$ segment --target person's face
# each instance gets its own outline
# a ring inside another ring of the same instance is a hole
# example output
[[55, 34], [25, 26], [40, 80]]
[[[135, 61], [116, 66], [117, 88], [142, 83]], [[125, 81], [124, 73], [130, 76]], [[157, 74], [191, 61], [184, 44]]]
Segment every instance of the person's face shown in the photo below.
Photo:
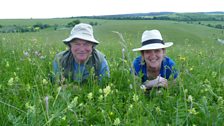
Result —
[[160, 68], [162, 61], [165, 55], [165, 49], [155, 49], [153, 50], [144, 50], [142, 53], [142, 55], [147, 65], [148, 66], [152, 68]]
[[70, 43], [71, 47], [71, 51], [77, 63], [84, 63], [88, 58], [91, 54], [92, 52], [93, 44], [90, 42], [83, 40], [79, 39], [75, 39]]

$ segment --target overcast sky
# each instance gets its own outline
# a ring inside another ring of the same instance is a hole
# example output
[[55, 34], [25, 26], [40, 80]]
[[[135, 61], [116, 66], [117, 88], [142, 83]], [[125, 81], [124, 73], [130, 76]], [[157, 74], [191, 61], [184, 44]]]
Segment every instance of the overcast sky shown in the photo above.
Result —
[[82, 16], [105, 15], [117, 14], [136, 13], [160, 12], [164, 11], [175, 12], [199, 12], [220, 11], [224, 11], [224, 0], [1, 0], [0, 5], [1, 3], [0, 10], [0, 19], [17, 18], [50, 18], [63, 17]]

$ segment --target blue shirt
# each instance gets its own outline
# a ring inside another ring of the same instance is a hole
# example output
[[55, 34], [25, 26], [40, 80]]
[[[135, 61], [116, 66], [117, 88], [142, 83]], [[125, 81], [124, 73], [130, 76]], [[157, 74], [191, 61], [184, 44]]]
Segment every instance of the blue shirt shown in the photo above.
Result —
[[[85, 65], [86, 64], [79, 64], [75, 62], [74, 63], [74, 73], [73, 80], [79, 82], [81, 82], [89, 77], [90, 74]], [[100, 77], [99, 75], [99, 80], [103, 79], [101, 78], [105, 76], [110, 77], [110, 74], [108, 64], [106, 59], [103, 59], [99, 73]], [[54, 72], [55, 74], [60, 72], [58, 64], [54, 59], [53, 66]]]
[[[160, 76], [164, 78], [169, 79], [172, 74], [173, 74], [174, 79], [177, 78], [178, 74], [176, 70], [173, 68], [175, 65], [174, 61], [168, 57], [164, 57], [164, 58], [161, 64], [160, 75]], [[142, 63], [142, 56], [137, 57], [134, 61], [133, 64], [133, 66], [135, 71], [135, 75], [141, 76], [138, 74], [142, 73], [143, 74], [142, 78], [142, 82], [145, 82], [147, 79], [147, 70], [146, 63], [142, 64], [141, 61]]]

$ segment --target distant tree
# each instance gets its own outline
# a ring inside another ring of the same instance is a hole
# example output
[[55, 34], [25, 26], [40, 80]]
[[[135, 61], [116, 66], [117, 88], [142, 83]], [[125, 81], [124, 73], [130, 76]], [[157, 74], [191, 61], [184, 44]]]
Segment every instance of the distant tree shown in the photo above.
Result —
[[96, 22], [90, 22], [89, 24], [93, 26], [99, 24]]
[[220, 24], [218, 24], [214, 26], [216, 27], [214, 28], [222, 29], [224, 27]]
[[58, 26], [58, 24], [54, 24], [53, 28], [54, 26], [54, 30], [57, 30]]
[[207, 24], [208, 27], [212, 27], [212, 25], [211, 24]]
[[68, 23], [66, 26], [69, 27], [74, 27], [75, 25], [80, 23], [80, 20], [73, 20], [73, 21]]
[[44, 29], [50, 27], [50, 25], [46, 24], [38, 23], [34, 25], [33, 24], [33, 28], [39, 27], [40, 29]]

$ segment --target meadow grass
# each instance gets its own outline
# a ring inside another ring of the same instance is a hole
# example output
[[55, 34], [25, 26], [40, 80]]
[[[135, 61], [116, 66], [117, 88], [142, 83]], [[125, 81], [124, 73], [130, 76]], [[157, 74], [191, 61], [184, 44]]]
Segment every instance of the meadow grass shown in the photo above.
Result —
[[[30, 33], [0, 33], [0, 57], [1, 55], [0, 70], [0, 114], [0, 125], [134, 125], [132, 126], [141, 125], [223, 125], [224, 113], [224, 102], [223, 100], [224, 94], [222, 90], [224, 87], [224, 61], [223, 54], [224, 45], [217, 42], [217, 38], [223, 38], [223, 34], [220, 30], [196, 24], [188, 24], [183, 22], [165, 21], [104, 20], [80, 19], [83, 22], [97, 21], [98, 25], [94, 27], [94, 32], [96, 39], [101, 43], [96, 47], [106, 55], [110, 68], [111, 77], [102, 81], [100, 85], [91, 77], [85, 85], [81, 86], [76, 83], [67, 83], [64, 85], [51, 84], [50, 77], [52, 73], [52, 62], [55, 54], [66, 49], [66, 46], [61, 42], [69, 35], [70, 29], [54, 30], [42, 30], [38, 32]], [[167, 49], [167, 55], [175, 60], [177, 69], [179, 70], [179, 76], [175, 85], [169, 80], [170, 87], [166, 90], [153, 90], [150, 94], [146, 94], [139, 86], [141, 82], [130, 73], [132, 62], [140, 53], [132, 52], [133, 48], [140, 47], [141, 36], [142, 32], [147, 29], [156, 29], [160, 30], [165, 41], [173, 41], [175, 45]], [[42, 23], [57, 23], [66, 24], [72, 20], [41, 20]], [[19, 22], [13, 19], [14, 23], [23, 24], [24, 20]], [[125, 59], [122, 58], [122, 51], [123, 47]], [[5, 21], [0, 20], [1, 23]]]

